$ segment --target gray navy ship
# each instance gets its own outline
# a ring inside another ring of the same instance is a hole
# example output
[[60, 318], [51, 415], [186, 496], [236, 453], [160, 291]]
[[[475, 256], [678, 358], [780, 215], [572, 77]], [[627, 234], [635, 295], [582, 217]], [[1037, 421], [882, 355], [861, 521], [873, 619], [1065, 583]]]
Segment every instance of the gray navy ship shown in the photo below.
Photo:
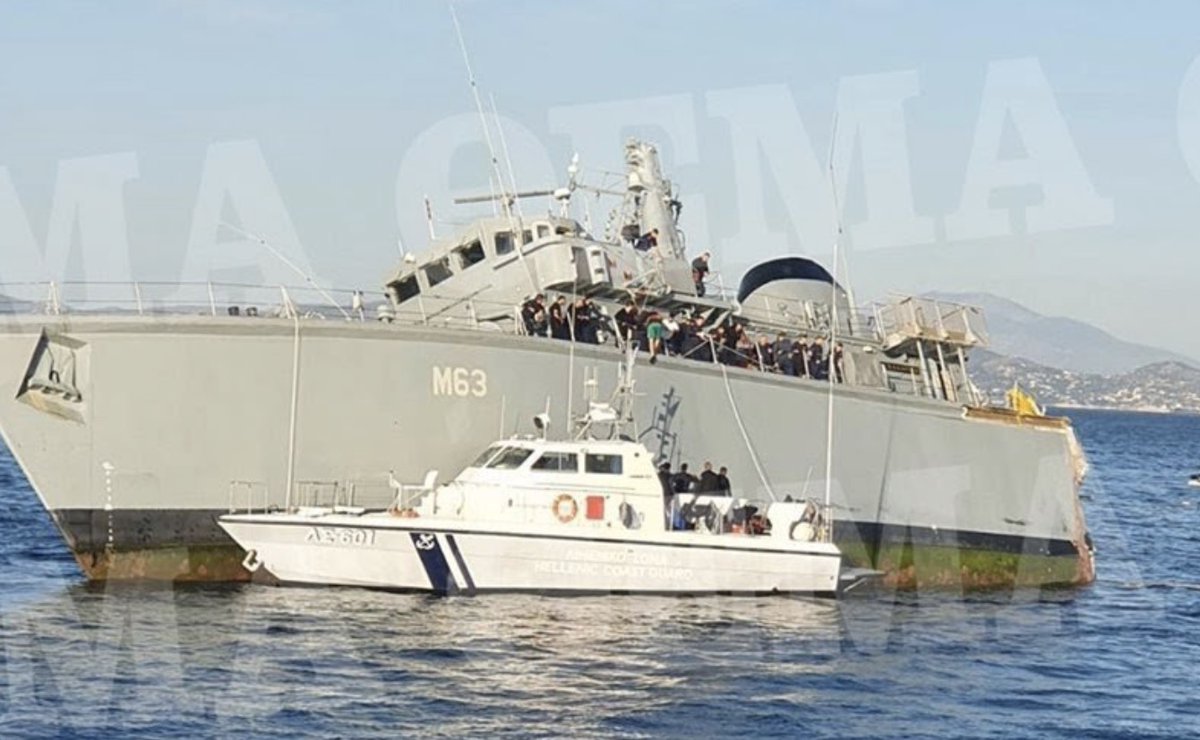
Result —
[[[386, 280], [382, 302], [320, 291], [332, 304], [302, 301], [298, 290], [203, 286], [204, 298], [176, 307], [146, 298], [147, 285], [131, 285], [135, 302], [123, 310], [74, 310], [65, 287], [49, 285], [44, 311], [9, 315], [0, 333], [0, 432], [80, 565], [90, 579], [241, 580], [243, 553], [215, 522], [227, 511], [314, 503], [385, 507], [397, 481], [420, 481], [431, 468], [448, 480], [496, 435], [532, 432], [530, 416], [543, 410], [558, 424], [587, 406], [600, 378], [615, 377], [630, 343], [644, 343], [641, 332], [616, 319], [631, 300], [640, 317], [656, 312], [670, 329], [664, 354], [637, 353], [636, 415], [639, 440], [671, 467], [728, 466], [735, 492], [757, 499], [831, 499], [835, 540], [852, 565], [880, 570], [892, 585], [961, 588], [1088, 583], [1094, 576], [1092, 551], [1078, 492], [1087, 466], [1068, 420], [989, 405], [969, 380], [969, 350], [988, 341], [979, 310], [918, 297], [900, 297], [860, 310], [829, 271], [807, 258], [783, 257], [752, 267], [733, 296], [698, 283], [679, 219], [681, 205], [652, 144], [629, 141], [621, 186], [591, 190], [613, 202], [600, 234], [573, 217], [572, 194], [586, 189], [573, 162], [567, 187], [533, 193], [492, 194], [494, 213], [404, 259]], [[782, 354], [803, 340], [828, 374], [801, 371]], [[524, 215], [521, 203], [548, 196], [552, 205], [539, 215]]]

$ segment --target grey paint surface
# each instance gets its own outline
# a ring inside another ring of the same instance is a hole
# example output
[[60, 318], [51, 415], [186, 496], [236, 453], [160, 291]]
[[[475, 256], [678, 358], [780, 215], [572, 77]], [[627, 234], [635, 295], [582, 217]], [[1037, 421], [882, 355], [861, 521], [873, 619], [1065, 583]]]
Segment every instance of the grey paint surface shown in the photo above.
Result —
[[[226, 509], [233, 480], [263, 486], [273, 503], [283, 503], [287, 479], [294, 325], [290, 320], [220, 317], [68, 317], [13, 318], [0, 337], [0, 430], [49, 509]], [[569, 401], [576, 412], [584, 408], [582, 373], [594, 367], [604, 393], [615, 382], [620, 353], [609, 347], [578, 346], [572, 360], [565, 342], [487, 332], [301, 319], [294, 479], [298, 484], [353, 483], [361, 501], [387, 502], [387, 470], [406, 481], [418, 481], [433, 467], [447, 480], [499, 435], [513, 432], [532, 433], [529, 419], [549, 402], [556, 429], [562, 431]], [[962, 419], [957, 405], [882, 391], [838, 387], [835, 413], [833, 497], [840, 519], [1065, 540], [1073, 537], [1076, 499], [1065, 433]], [[641, 357], [636, 375], [638, 428], [650, 449], [697, 468], [705, 460], [728, 466], [740, 494], [823, 497], [827, 384], [743, 370], [668, 358], [650, 368]], [[79, 422], [41, 409], [16, 397], [43, 330], [81, 342]], [[445, 369], [466, 371], [466, 394], [438, 395], [433, 377]], [[747, 429], [744, 438], [734, 418], [735, 406]]]

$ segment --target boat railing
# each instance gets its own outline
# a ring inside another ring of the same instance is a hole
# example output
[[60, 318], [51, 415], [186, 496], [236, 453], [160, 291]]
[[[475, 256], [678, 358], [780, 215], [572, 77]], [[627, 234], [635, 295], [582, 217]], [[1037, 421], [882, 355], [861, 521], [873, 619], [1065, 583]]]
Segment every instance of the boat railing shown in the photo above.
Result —
[[302, 480], [295, 482], [288, 508], [331, 508], [353, 505], [353, 488], [348, 490], [338, 482], [334, 481], [312, 480]]
[[266, 482], [257, 480], [231, 480], [229, 484], [227, 508], [229, 513], [257, 513], [284, 510], [295, 511], [305, 509], [348, 509], [383, 510], [392, 502], [394, 492], [386, 478], [347, 480], [299, 480], [294, 483], [291, 496], [281, 499], [272, 497], [270, 488]]
[[244, 513], [265, 512], [270, 510], [269, 489], [265, 483], [260, 481], [233, 480], [229, 482], [228, 493], [228, 513]]

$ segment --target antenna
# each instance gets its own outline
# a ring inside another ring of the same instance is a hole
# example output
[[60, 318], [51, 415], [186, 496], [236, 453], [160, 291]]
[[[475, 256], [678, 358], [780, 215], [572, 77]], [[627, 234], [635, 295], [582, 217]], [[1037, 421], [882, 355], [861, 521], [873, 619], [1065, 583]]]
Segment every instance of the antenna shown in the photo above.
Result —
[[[451, 1], [448, 6], [459, 44], [468, 78], [468, 82], [480, 119], [485, 142], [489, 153], [491, 169], [489, 173], [489, 186], [494, 198], [496, 186], [504, 195], [504, 183], [499, 168], [498, 162], [480, 96], [462, 31], [453, 3]], [[506, 215], [510, 215], [506, 199], [501, 199]], [[496, 205], [493, 201], [493, 212], [496, 213]]]
[[[525, 261], [522, 228], [520, 221], [514, 221], [512, 206], [516, 199], [507, 192], [485, 113], [460, 24], [453, 3], [449, 2], [448, 7], [455, 29], [476, 108], [480, 118], [482, 129], [490, 160], [489, 186], [491, 190], [493, 205], [493, 213], [496, 213], [496, 200], [498, 200], [508, 221], [518, 258], [525, 270], [532, 291], [538, 291], [539, 287], [531, 269]], [[498, 186], [500, 192], [498, 198], [493, 186]]]
[[431, 202], [428, 194], [425, 194], [423, 199], [424, 201], [424, 207], [428, 228], [430, 240], [431, 242], [436, 241], [436, 237], [433, 212]]
[[[514, 196], [517, 191], [514, 171], [501, 120], [498, 111], [494, 94], [489, 94], [490, 101], [500, 143], [500, 148], [505, 160], [505, 166], [508, 172], [509, 190], [514, 195], [512, 202], [517, 214], [518, 222], [523, 222], [523, 216], [519, 199]], [[505, 188], [501, 187], [502, 193]]]
[[[843, 230], [842, 226], [834, 163], [834, 156], [837, 140], [838, 116], [836, 110], [833, 117], [828, 165], [834, 216], [835, 230], [833, 244], [833, 280], [831, 285], [829, 362], [828, 385], [827, 416], [824, 506], [827, 520], [831, 520], [833, 460], [834, 387], [838, 370], [835, 362], [836, 340], [838, 324], [838, 271], [839, 247]], [[829, 531], [827, 536], [832, 537], [832, 521], [827, 524]]]

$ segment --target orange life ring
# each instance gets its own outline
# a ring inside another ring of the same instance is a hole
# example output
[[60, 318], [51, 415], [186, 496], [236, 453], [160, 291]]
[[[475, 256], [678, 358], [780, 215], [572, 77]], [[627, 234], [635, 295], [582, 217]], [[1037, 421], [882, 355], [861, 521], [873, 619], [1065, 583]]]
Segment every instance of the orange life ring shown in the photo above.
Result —
[[552, 511], [559, 521], [563, 523], [567, 523], [573, 520], [577, 516], [578, 510], [578, 506], [574, 498], [566, 493], [558, 495], [552, 504]]

